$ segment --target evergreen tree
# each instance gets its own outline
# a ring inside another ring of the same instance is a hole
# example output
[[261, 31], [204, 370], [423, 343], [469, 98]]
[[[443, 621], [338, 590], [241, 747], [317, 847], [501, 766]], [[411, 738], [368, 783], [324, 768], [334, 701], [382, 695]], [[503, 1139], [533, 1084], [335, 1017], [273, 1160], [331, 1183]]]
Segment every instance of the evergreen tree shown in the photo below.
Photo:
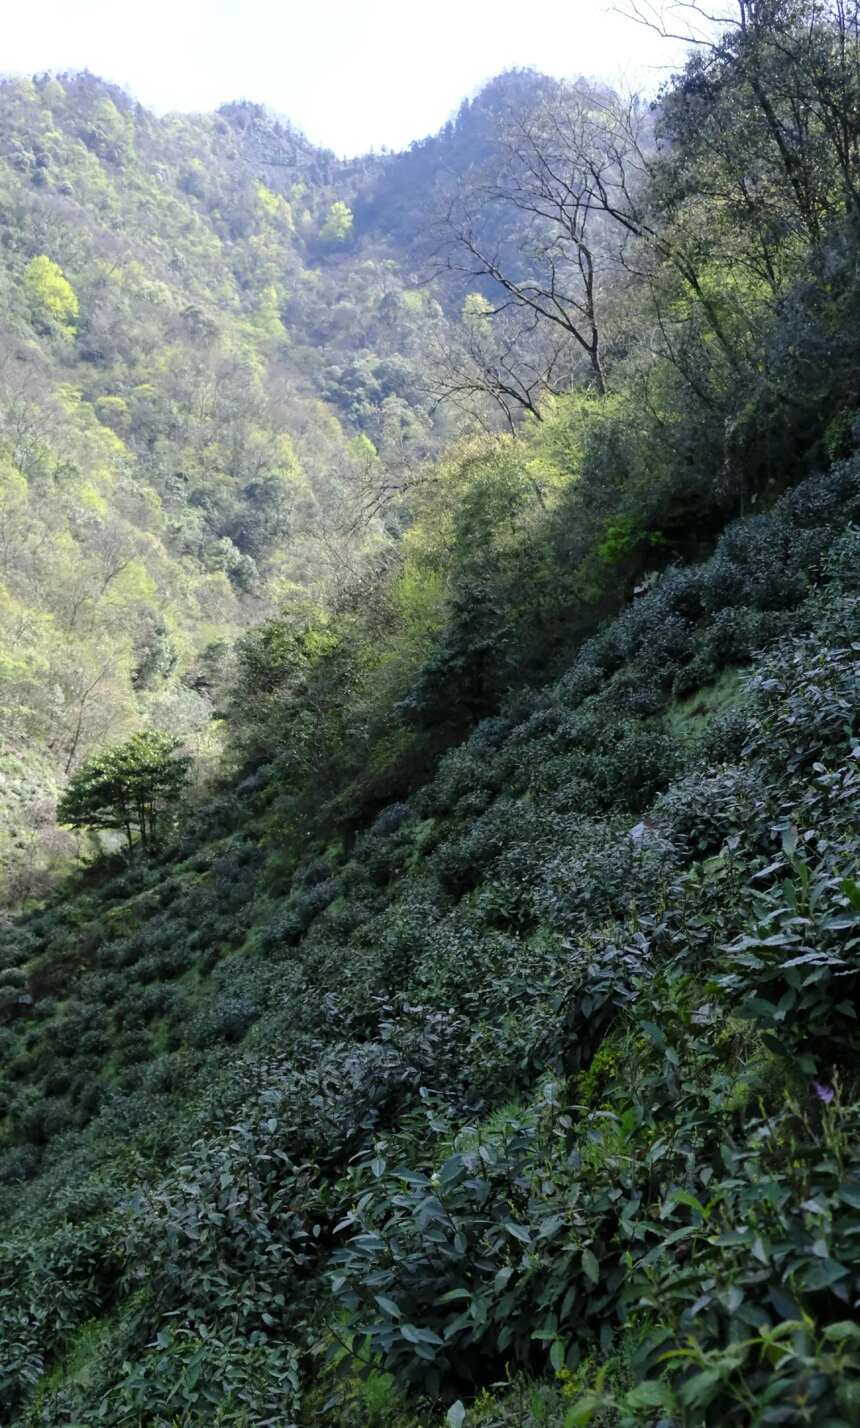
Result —
[[58, 806], [58, 820], [73, 828], [124, 829], [131, 850], [136, 830], [144, 850], [154, 845], [165, 814], [176, 805], [188, 781], [190, 759], [176, 756], [178, 741], [162, 733], [149, 731], [136, 734], [125, 743], [87, 760], [70, 782]]

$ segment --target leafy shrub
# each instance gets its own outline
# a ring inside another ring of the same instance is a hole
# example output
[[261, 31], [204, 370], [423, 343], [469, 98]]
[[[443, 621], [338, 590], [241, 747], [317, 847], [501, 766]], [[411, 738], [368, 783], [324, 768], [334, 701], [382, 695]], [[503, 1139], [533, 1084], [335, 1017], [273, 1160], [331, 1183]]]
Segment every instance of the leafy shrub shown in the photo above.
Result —
[[152, 1347], [140, 1359], [135, 1369], [96, 1412], [117, 1428], [138, 1423], [140, 1411], [162, 1415], [164, 1423], [173, 1421], [178, 1408], [188, 1428], [213, 1424], [234, 1425], [238, 1428], [262, 1428], [277, 1418], [290, 1419], [298, 1413], [300, 1383], [297, 1349], [289, 1344], [251, 1341], [227, 1331], [209, 1330], [203, 1324], [196, 1330], [170, 1326], [160, 1331]]
[[359, 843], [359, 848], [364, 845], [365, 840], [370, 841], [387, 838], [396, 833], [415, 816], [407, 804], [401, 802], [389, 805], [379, 815], [366, 835], [364, 840]]
[[[845, 750], [860, 729], [860, 644], [847, 644], [840, 648], [814, 637], [775, 650], [762, 664], [750, 684], [755, 724], [747, 749], [773, 768], [797, 773], [815, 759], [829, 760]], [[856, 618], [859, 603], [855, 601], [850, 606]]]
[[731, 767], [704, 773], [698, 770], [676, 781], [654, 804], [653, 816], [672, 842], [688, 849], [697, 857], [715, 853], [732, 837], [738, 842], [742, 837], [754, 847], [764, 841], [768, 832], [767, 801], [770, 793], [748, 768]]
[[600, 824], [582, 827], [577, 843], [568, 850], [546, 860], [533, 895], [535, 913], [542, 922], [565, 933], [613, 920], [632, 920], [664, 898], [678, 863], [677, 855], [667, 837], [653, 829], [646, 829], [641, 836], [631, 836], [631, 830], [614, 832]]
[[730, 1000], [739, 1004], [740, 1012], [771, 1032], [775, 1047], [780, 1048], [779, 1033], [787, 1019], [796, 1024], [801, 1048], [827, 1064], [849, 1059], [856, 1030], [856, 990], [860, 967], [860, 886], [846, 873], [855, 871], [850, 854], [842, 871], [827, 862], [812, 865], [794, 845], [793, 831], [785, 839], [786, 857], [782, 882], [758, 894], [754, 925], [725, 946], [725, 971], [718, 980]]
[[33, 1144], [19, 1144], [0, 1151], [0, 1185], [16, 1185], [25, 1182], [35, 1174], [39, 1164], [39, 1152]]
[[260, 1009], [254, 1001], [247, 997], [223, 994], [214, 1004], [198, 1013], [193, 1019], [188, 1029], [188, 1037], [193, 1045], [204, 1047], [219, 1041], [231, 1043], [238, 1042], [260, 1014]]
[[292, 894], [272, 919], [263, 933], [263, 945], [274, 948], [281, 944], [291, 946], [296, 944], [314, 921], [339, 895], [341, 886], [339, 879], [331, 878], [313, 884], [301, 892]]
[[500, 798], [490, 805], [486, 812], [476, 819], [462, 836], [439, 845], [428, 861], [445, 889], [457, 897], [476, 885], [480, 877], [495, 861], [506, 846], [518, 839], [522, 831], [524, 819], [528, 821], [529, 813], [516, 799]]
[[444, 814], [465, 794], [481, 789], [496, 793], [497, 787], [490, 764], [469, 741], [449, 753], [441, 760], [433, 782], [421, 794], [418, 801], [419, 811], [423, 817]]
[[751, 736], [753, 727], [753, 715], [742, 701], [722, 712], [711, 716], [698, 741], [698, 750], [706, 764], [733, 763], [739, 760], [743, 750]]
[[153, 1044], [152, 1037], [142, 1030], [130, 1029], [119, 1036], [115, 1044], [117, 1059], [119, 1064], [124, 1067], [134, 1066], [149, 1060], [153, 1051]]

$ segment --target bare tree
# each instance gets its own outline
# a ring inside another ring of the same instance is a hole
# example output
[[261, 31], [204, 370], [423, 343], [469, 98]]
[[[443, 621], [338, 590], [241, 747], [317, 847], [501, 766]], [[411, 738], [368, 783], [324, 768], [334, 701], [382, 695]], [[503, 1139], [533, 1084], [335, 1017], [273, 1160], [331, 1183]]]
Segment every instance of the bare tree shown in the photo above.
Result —
[[528, 409], [528, 400], [537, 406], [541, 388], [552, 391], [559, 368], [566, 367], [567, 382], [580, 376], [601, 396], [608, 388], [604, 354], [611, 349], [612, 318], [633, 279], [650, 279], [658, 265], [669, 265], [696, 300], [730, 367], [741, 366], [735, 341], [701, 271], [701, 244], [663, 222], [653, 202], [655, 176], [662, 161], [656, 148], [652, 113], [635, 95], [625, 96], [579, 84], [559, 83], [527, 114], [511, 114], [500, 141], [496, 164], [452, 199], [444, 221], [443, 266], [481, 285], [489, 300], [488, 317], [501, 318], [516, 313], [564, 339], [543, 349], [543, 367], [523, 362], [514, 343], [499, 376], [482, 358], [485, 348], [464, 365], [455, 348], [449, 357], [449, 387], [463, 392], [478, 375], [486, 389], [495, 381], [505, 402]]
[[541, 421], [541, 398], [568, 388], [571, 374], [570, 341], [564, 332], [551, 332], [533, 311], [496, 313], [491, 304], [476, 293], [467, 298], [462, 322], [447, 340], [439, 338], [431, 350], [429, 391], [434, 401], [433, 411], [444, 402], [452, 405], [484, 429], [492, 429], [487, 412], [497, 412], [512, 435], [517, 435], [516, 415], [526, 413]]
[[[548, 382], [565, 346], [572, 346], [584, 356], [592, 386], [601, 396], [608, 390], [603, 358], [605, 300], [614, 254], [599, 186], [608, 192], [615, 183], [615, 155], [606, 145], [607, 130], [603, 118], [607, 98], [583, 85], [558, 84], [526, 114], [511, 112], [501, 134], [495, 163], [454, 198], [444, 219], [444, 267], [483, 284], [491, 302], [491, 316], [519, 311], [532, 321], [548, 324], [564, 341], [546, 349]], [[515, 387], [521, 395], [538, 390], [527, 372]], [[506, 399], [528, 406], [508, 391]]]

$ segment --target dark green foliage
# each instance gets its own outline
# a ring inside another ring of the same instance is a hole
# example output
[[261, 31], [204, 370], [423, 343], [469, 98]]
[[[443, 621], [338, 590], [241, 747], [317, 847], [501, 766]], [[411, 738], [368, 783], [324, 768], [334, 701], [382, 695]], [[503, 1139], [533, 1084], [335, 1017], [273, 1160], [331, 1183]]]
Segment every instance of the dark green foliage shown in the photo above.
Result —
[[407, 720], [430, 727], [451, 722], [462, 725], [474, 723], [493, 709], [505, 685], [508, 662], [506, 658], [511, 632], [504, 607], [487, 587], [472, 582], [455, 593], [450, 604], [450, 622], [440, 637], [438, 647], [423, 668], [419, 682], [397, 709]]
[[179, 741], [162, 734], [148, 732], [134, 735], [127, 743], [88, 759], [69, 783], [56, 810], [60, 821], [74, 827], [124, 830], [131, 850], [133, 830], [137, 832], [143, 850], [151, 847], [161, 834], [163, 820], [179, 801], [188, 783], [190, 758], [176, 756]]
[[[63, 1268], [69, 1297], [60, 1323], [40, 1287], [15, 1288], [41, 1306], [35, 1327], [4, 1329], [18, 1356], [7, 1391], [10, 1405], [91, 1318], [109, 1314], [119, 1275], [122, 1317], [88, 1353], [89, 1379], [67, 1376], [44, 1396], [43, 1412], [131, 1424], [144, 1395], [157, 1408], [169, 1373], [189, 1424], [205, 1422], [216, 1399], [225, 1422], [265, 1422], [271, 1394], [299, 1392], [297, 1348], [306, 1340], [372, 1351], [405, 1384], [465, 1398], [512, 1367], [565, 1370], [586, 1404], [594, 1357], [624, 1343], [626, 1381], [614, 1391], [619, 1424], [657, 1400], [683, 1424], [744, 1422], [744, 1392], [789, 1403], [814, 1358], [821, 1403], [842, 1402], [857, 1371], [852, 1344], [822, 1337], [842, 1315], [853, 1274], [851, 1116], [856, 868], [856, 608], [851, 569], [834, 551], [798, 612], [799, 635], [760, 654], [738, 702], [710, 718], [672, 704], [671, 680], [693, 661], [715, 622], [702, 595], [725, 556], [667, 577], [594, 641], [557, 685], [519, 697], [443, 760], [431, 786], [382, 813], [345, 860], [333, 849], [297, 864], [286, 898], [257, 886], [267, 849], [241, 832], [158, 880], [142, 879], [33, 916], [8, 960], [16, 985], [51, 947], [92, 945], [90, 970], [69, 971], [62, 1002], [42, 1020], [13, 1021], [3, 1183], [39, 1204], [60, 1175], [69, 1187], [50, 1224], [80, 1226], [92, 1267], [85, 1284]], [[660, 715], [631, 713], [629, 697], [669, 605], [698, 631], [694, 643], [664, 639]], [[799, 1323], [765, 1381], [743, 1339], [773, 1333], [788, 1319]], [[835, 528], [855, 486], [841, 468], [814, 500]], [[745, 559], [762, 560], [759, 521], [754, 543], [730, 535], [736, 589], [745, 591]], [[91, 1154], [118, 1166], [88, 1212]], [[829, 1226], [823, 1258], [801, 1205], [814, 1202]], [[801, 489], [767, 519], [786, 524], [803, 506]], [[259, 950], [229, 951], [243, 934], [234, 919], [245, 919]], [[758, 1211], [761, 1179], [783, 1188]], [[121, 1169], [130, 1138], [139, 1169]], [[28, 1244], [26, 1224], [13, 1213], [12, 1232]], [[340, 1310], [319, 1293], [330, 1282]]]

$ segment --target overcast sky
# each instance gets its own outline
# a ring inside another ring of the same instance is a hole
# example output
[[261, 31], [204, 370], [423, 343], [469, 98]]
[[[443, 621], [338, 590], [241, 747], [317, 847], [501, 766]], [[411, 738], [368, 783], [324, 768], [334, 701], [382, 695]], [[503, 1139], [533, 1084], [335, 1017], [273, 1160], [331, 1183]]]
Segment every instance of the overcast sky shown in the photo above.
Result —
[[161, 112], [212, 110], [225, 101], [243, 98], [263, 103], [298, 125], [316, 143], [349, 155], [380, 147], [398, 148], [441, 127], [463, 98], [495, 74], [514, 65], [530, 66], [561, 76], [585, 75], [626, 82], [652, 92], [677, 61], [681, 50], [615, 13], [603, 0], [347, 0], [134, 0], [30, 0], [4, 0], [0, 65], [6, 74], [86, 68], [127, 88], [139, 101]]

